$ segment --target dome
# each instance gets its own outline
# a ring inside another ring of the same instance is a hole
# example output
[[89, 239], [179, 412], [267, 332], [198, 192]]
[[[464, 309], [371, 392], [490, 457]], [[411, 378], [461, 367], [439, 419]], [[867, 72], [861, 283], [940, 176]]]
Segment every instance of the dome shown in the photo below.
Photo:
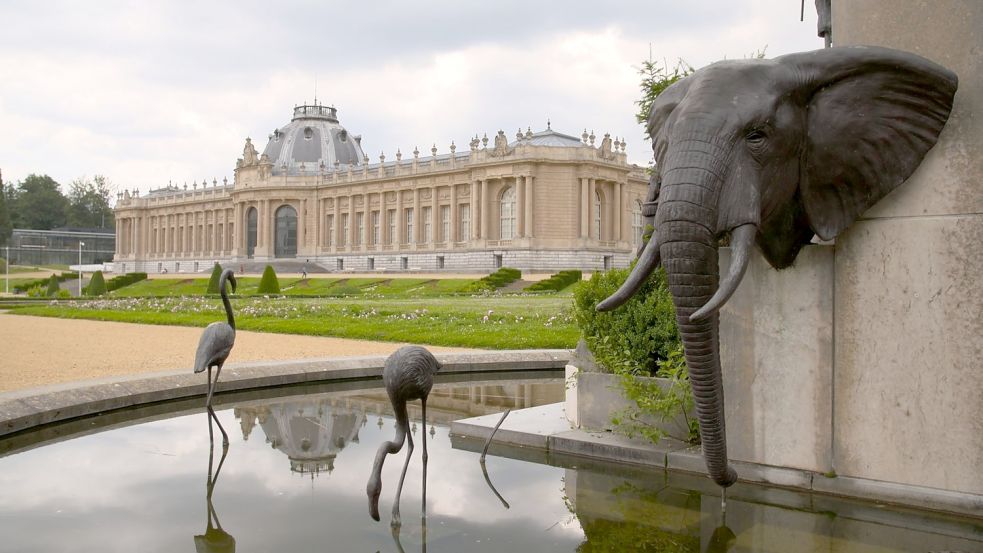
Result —
[[296, 106], [290, 123], [270, 134], [268, 143], [262, 154], [273, 164], [272, 172], [274, 175], [295, 174], [318, 171], [323, 163], [325, 168], [334, 169], [336, 162], [341, 166], [360, 165], [364, 157], [360, 144], [361, 136], [352, 135], [338, 123], [336, 108], [315, 103], [311, 105]]

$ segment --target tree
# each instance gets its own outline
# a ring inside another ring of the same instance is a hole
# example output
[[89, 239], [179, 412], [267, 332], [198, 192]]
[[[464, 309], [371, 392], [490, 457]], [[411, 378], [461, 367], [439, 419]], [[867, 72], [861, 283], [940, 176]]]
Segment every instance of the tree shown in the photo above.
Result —
[[658, 96], [667, 88], [679, 80], [693, 73], [695, 69], [683, 60], [679, 58], [674, 68], [670, 71], [665, 61], [660, 65], [651, 59], [642, 62], [642, 66], [638, 72], [643, 77], [639, 85], [643, 96], [635, 103], [639, 106], [639, 110], [636, 114], [636, 120], [646, 127], [646, 136], [648, 136], [647, 124], [653, 103]]
[[96, 175], [90, 180], [83, 176], [73, 181], [69, 188], [68, 201], [69, 205], [67, 216], [68, 226], [86, 228], [111, 228], [113, 224], [113, 212], [110, 203], [113, 192], [113, 187], [104, 176]]
[[57, 277], [54, 273], [49, 278], [45, 294], [47, 296], [56, 296], [60, 288], [59, 282]]
[[206, 291], [207, 294], [218, 294], [220, 291], [219, 286], [222, 272], [222, 268], [219, 263], [215, 263], [209, 281]]
[[40, 230], [49, 230], [53, 228], [64, 226], [67, 220], [68, 201], [60, 190], [60, 185], [50, 177], [46, 175], [32, 174], [18, 184], [15, 200], [9, 208], [13, 216], [15, 227]]
[[0, 246], [6, 245], [12, 233], [13, 223], [9, 207], [7, 187], [5, 186], [0, 177]]
[[86, 295], [97, 296], [105, 294], [107, 291], [106, 285], [102, 271], [96, 271], [91, 278], [89, 283], [84, 292]]
[[265, 294], [271, 293], [276, 294], [280, 293], [280, 288], [276, 274], [274, 269], [271, 265], [267, 265], [264, 270], [258, 288], [258, 293]]

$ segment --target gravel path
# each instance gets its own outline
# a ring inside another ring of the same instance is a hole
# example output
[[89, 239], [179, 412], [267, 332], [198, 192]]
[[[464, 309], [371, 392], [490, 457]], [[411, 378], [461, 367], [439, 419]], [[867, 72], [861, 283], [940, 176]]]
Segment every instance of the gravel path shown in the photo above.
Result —
[[[191, 371], [201, 328], [150, 325], [24, 316], [0, 313], [0, 392], [94, 378], [129, 375], [180, 369]], [[228, 364], [253, 361], [298, 359], [303, 358], [385, 355], [405, 344], [239, 331]], [[432, 351], [468, 351], [466, 348], [429, 347]]]

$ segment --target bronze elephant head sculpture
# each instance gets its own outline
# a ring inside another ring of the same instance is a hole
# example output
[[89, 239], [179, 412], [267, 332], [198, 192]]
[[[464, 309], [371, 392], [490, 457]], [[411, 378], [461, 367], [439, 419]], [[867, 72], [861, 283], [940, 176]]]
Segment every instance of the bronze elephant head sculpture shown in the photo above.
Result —
[[[907, 180], [936, 141], [949, 116], [957, 84], [956, 74], [915, 54], [878, 47], [840, 47], [761, 60], [724, 61], [707, 66], [667, 88], [654, 102], [648, 123], [656, 163], [649, 196], [657, 199], [653, 235], [645, 246], [632, 273], [618, 291], [598, 305], [599, 310], [611, 310], [625, 302], [660, 264], [666, 269], [694, 395], [707, 468], [713, 481], [728, 487], [738, 478], [727, 457], [717, 311], [735, 291], [743, 276], [754, 243], [777, 270], [791, 266], [801, 248], [814, 237], [831, 240], [880, 199]], [[717, 248], [721, 239], [729, 236], [734, 258], [729, 274], [719, 279]]]

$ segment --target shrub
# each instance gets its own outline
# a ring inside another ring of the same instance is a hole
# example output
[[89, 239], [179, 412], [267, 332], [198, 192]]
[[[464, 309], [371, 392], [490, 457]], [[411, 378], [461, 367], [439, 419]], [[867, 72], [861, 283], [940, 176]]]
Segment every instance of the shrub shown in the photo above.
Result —
[[208, 294], [219, 294], [219, 288], [220, 280], [222, 272], [222, 268], [219, 263], [216, 262], [213, 267], [213, 269], [209, 281], [206, 292]]
[[52, 275], [48, 280], [47, 287], [45, 292], [45, 296], [56, 296], [60, 288], [59, 283], [58, 277], [56, 275]]
[[[636, 294], [622, 306], [611, 312], [596, 312], [596, 305], [617, 290], [629, 274], [628, 268], [594, 274], [590, 280], [579, 284], [574, 293], [574, 314], [583, 337], [600, 366], [618, 376], [626, 398], [634, 402], [636, 407], [616, 414], [612, 421], [620, 431], [630, 436], [640, 434], [655, 442], [663, 437], [663, 431], [643, 421], [647, 416], [666, 421], [691, 409], [693, 400], [672, 301], [663, 269], [653, 272]], [[696, 420], [688, 420], [689, 436], [679, 437], [694, 444], [699, 441]], [[670, 386], [664, 390], [654, 382], [639, 380], [636, 376], [658, 376], [670, 380]]]
[[262, 294], [280, 294], [280, 288], [276, 274], [272, 266], [268, 264], [265, 268], [258, 286], [257, 293]]
[[105, 294], [107, 290], [102, 271], [96, 271], [92, 276], [88, 285], [85, 289], [84, 294], [92, 296], [97, 296]]
[[26, 294], [30, 297], [41, 297], [45, 296], [45, 286], [41, 284], [37, 284], [26, 289]]
[[[43, 289], [47, 287], [50, 279], [45, 277], [17, 285], [13, 288], [15, 292], [23, 292], [40, 285]], [[67, 273], [63, 272], [58, 275], [52, 275], [52, 277], [57, 278], [58, 283], [70, 279], [77, 279], [79, 275], [75, 272], [71, 273]]]
[[147, 278], [147, 273], [136, 272], [134, 273], [128, 273], [111, 278], [110, 280], [106, 282], [106, 289], [110, 292], [129, 285]]
[[[640, 374], [655, 376], [658, 371], [658, 363], [666, 360], [681, 344], [675, 319], [675, 309], [667, 286], [665, 274], [662, 269], [653, 272], [637, 293], [617, 310], [610, 312], [596, 312], [596, 305], [617, 290], [629, 274], [629, 269], [617, 269], [604, 272], [595, 272], [590, 280], [580, 284], [574, 294], [574, 307], [577, 323], [588, 346], [600, 364], [610, 367], [627, 362], [638, 368]], [[602, 342], [607, 342], [607, 348], [599, 348]]]
[[535, 283], [525, 289], [525, 291], [559, 291], [576, 282], [582, 281], [582, 272], [579, 270], [564, 270], [553, 275], [549, 278]]
[[491, 291], [505, 286], [521, 278], [521, 271], [513, 268], [503, 267], [498, 270], [476, 281], [465, 290], [469, 292]]

